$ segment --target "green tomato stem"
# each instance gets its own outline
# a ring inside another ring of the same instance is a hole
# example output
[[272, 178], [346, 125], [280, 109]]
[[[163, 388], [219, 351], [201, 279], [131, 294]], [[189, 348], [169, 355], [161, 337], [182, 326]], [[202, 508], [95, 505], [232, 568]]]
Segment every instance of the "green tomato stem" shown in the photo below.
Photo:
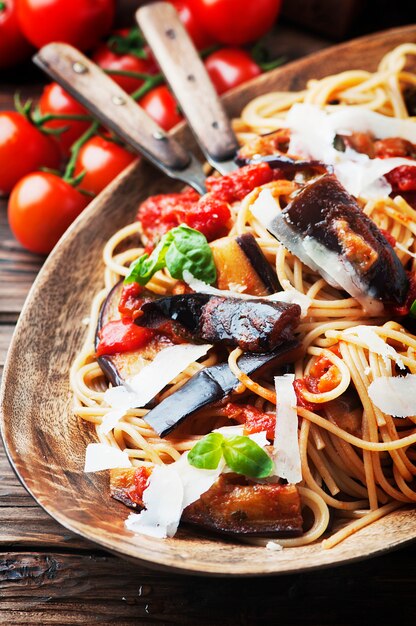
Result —
[[2, 11], [6, 9], [6, 3], [4, 2], [0, 2], [0, 11]]
[[154, 88], [164, 83], [164, 78], [162, 74], [158, 74], [153, 76], [149, 79], [145, 81], [143, 85], [130, 95], [132, 98], [137, 101], [141, 99], [145, 95]]
[[76, 163], [80, 150], [85, 143], [95, 134], [98, 129], [99, 125], [98, 121], [93, 121], [89, 128], [85, 132], [71, 147], [70, 151], [71, 155], [65, 170], [64, 174], [63, 179], [70, 184], [76, 185], [81, 180], [74, 179], [74, 175], [75, 171]]
[[55, 120], [83, 121], [91, 121], [92, 119], [90, 115], [84, 114], [64, 114], [46, 113], [48, 114], [38, 116], [35, 121], [36, 125], [40, 126], [47, 122]]

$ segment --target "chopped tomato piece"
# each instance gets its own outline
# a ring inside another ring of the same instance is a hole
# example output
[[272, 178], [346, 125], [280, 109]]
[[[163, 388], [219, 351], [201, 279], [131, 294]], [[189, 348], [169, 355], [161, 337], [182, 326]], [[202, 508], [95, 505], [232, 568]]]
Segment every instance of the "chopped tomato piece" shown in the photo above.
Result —
[[150, 242], [155, 243], [159, 240], [161, 236], [173, 228], [183, 223], [203, 233], [209, 241], [219, 238], [227, 234], [231, 213], [227, 203], [223, 200], [213, 197], [211, 193], [201, 197], [193, 190], [188, 190], [184, 192], [152, 196], [140, 205], [137, 216], [144, 234]]
[[229, 230], [228, 223], [231, 217], [231, 213], [227, 202], [217, 199], [210, 194], [205, 194], [195, 206], [191, 207], [187, 213], [183, 217], [183, 221], [189, 226], [203, 233], [209, 242], [221, 237], [227, 234]]
[[123, 284], [122, 291], [118, 308], [122, 318], [128, 318], [133, 319], [143, 303], [143, 299], [141, 296], [143, 289], [139, 284], [135, 283]]
[[241, 168], [231, 173], [221, 177], [212, 176], [206, 179], [206, 184], [207, 190], [213, 193], [215, 197], [230, 203], [242, 199], [255, 188], [265, 184], [273, 180], [274, 176], [273, 171], [267, 163], [259, 163], [261, 164], [249, 165]]
[[130, 321], [125, 319], [111, 321], [104, 325], [99, 332], [100, 341], [96, 351], [96, 356], [108, 355], [136, 350], [147, 344], [150, 339], [154, 336], [154, 331], [140, 327]]
[[[310, 370], [310, 376], [305, 378], [309, 379], [305, 385], [311, 385], [314, 390], [313, 392], [323, 393], [332, 390], [340, 383], [341, 375], [338, 368], [326, 357], [322, 356], [313, 365]], [[315, 379], [319, 382], [313, 383], [309, 380], [310, 378]]]
[[[302, 407], [310, 411], [315, 411], [319, 409], [319, 405], [317, 403], [313, 403], [306, 400], [303, 395], [303, 390], [309, 391], [313, 393], [313, 390], [311, 389], [309, 384], [307, 385], [306, 377], [304, 378], [294, 380], [293, 385], [296, 394], [297, 400], [297, 406]], [[315, 389], [315, 393], [317, 392]]]
[[416, 146], [409, 141], [405, 139], [397, 137], [391, 137], [381, 140], [377, 140], [374, 144], [375, 156], [379, 158], [405, 157], [416, 158]]
[[136, 469], [134, 473], [133, 481], [133, 485], [128, 491], [128, 495], [132, 501], [142, 506], [143, 506], [143, 493], [147, 486], [148, 481], [150, 476], [152, 472], [152, 468], [142, 466]]
[[161, 194], [162, 195], [151, 196], [141, 204], [138, 210], [137, 219], [140, 223], [144, 234], [150, 242], [156, 243], [161, 236], [182, 222], [187, 211], [197, 203], [200, 197], [198, 193], [190, 189], [181, 193]]
[[276, 421], [276, 417], [275, 413], [266, 413], [249, 404], [240, 405], [230, 402], [225, 407], [225, 412], [228, 417], [244, 425], [244, 434], [247, 435], [264, 431], [266, 431], [268, 439], [273, 440], [274, 436]]
[[391, 185], [394, 192], [398, 193], [399, 192], [416, 191], [416, 166], [411, 166], [403, 165], [394, 169], [385, 175], [386, 178]]

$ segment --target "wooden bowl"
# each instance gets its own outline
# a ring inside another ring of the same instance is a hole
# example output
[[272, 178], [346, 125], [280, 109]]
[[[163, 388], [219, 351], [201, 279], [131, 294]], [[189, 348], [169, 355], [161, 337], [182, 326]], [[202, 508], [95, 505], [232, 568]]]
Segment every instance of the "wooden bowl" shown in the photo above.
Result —
[[[139, 560], [146, 565], [186, 572], [221, 575], [261, 575], [291, 572], [333, 565], [364, 558], [404, 544], [416, 538], [416, 513], [410, 509], [397, 511], [358, 533], [331, 550], [323, 550], [320, 544], [274, 552], [181, 528], [174, 539], [160, 540], [131, 534], [123, 525], [128, 513], [124, 506], [110, 498], [107, 473], [85, 474], [83, 470], [85, 447], [93, 438], [88, 426], [73, 415], [68, 373], [70, 365], [81, 346], [86, 329], [80, 321], [88, 314], [92, 296], [102, 285], [102, 249], [107, 239], [118, 229], [133, 220], [139, 202], [150, 194], [164, 192], [178, 186], [144, 162], [127, 169], [92, 203], [67, 232], [46, 262], [33, 286], [18, 322], [5, 367], [3, 380], [1, 425], [5, 446], [11, 462], [24, 485], [45, 510], [68, 529], [115, 553]], [[374, 35], [329, 49], [262, 76], [229, 94], [225, 99], [230, 115], [237, 115], [245, 103], [256, 96], [274, 90], [300, 90], [309, 78], [320, 77], [347, 69], [375, 70], [382, 55], [395, 46], [406, 41], [416, 41], [416, 27], [406, 27]], [[183, 126], [174, 133], [189, 146], [195, 147]]]

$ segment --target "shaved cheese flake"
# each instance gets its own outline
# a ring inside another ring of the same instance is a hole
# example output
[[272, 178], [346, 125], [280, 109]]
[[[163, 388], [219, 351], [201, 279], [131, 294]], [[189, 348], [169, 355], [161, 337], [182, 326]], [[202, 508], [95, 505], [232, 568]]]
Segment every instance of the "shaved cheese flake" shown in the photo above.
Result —
[[179, 344], [161, 350], [150, 364], [145, 367], [135, 376], [129, 379], [122, 385], [108, 389], [104, 395], [104, 400], [114, 409], [125, 409], [143, 407], [151, 400], [169, 383], [192, 363], [206, 354], [213, 345], [209, 344], [196, 345], [192, 344]]
[[297, 403], [296, 395], [293, 386], [294, 378], [294, 374], [285, 374], [274, 378], [277, 398], [276, 419], [274, 446], [275, 469], [277, 476], [284, 478], [290, 483], [297, 483], [302, 480], [301, 463], [298, 436], [298, 418], [296, 409]]
[[268, 541], [265, 546], [267, 550], [276, 551], [281, 551], [283, 550], [283, 546], [280, 544], [274, 541]]
[[382, 357], [383, 361], [387, 366], [390, 359], [396, 362], [400, 369], [406, 369], [400, 356], [395, 349], [384, 341], [370, 326], [361, 325], [344, 330], [345, 334], [355, 334], [367, 347], [370, 351], [375, 353]]
[[368, 386], [368, 393], [371, 400], [375, 406], [388, 415], [405, 418], [406, 417], [412, 417], [416, 416], [416, 374], [409, 374], [403, 377], [378, 377]]
[[109, 433], [119, 422], [124, 416], [126, 412], [126, 409], [122, 408], [120, 409], [113, 409], [106, 414], [103, 419], [101, 424], [98, 428], [99, 432], [105, 435]]
[[267, 224], [273, 221], [277, 215], [281, 212], [281, 210], [270, 189], [264, 188], [266, 189], [261, 190], [258, 196], [254, 202], [250, 207], [250, 211], [255, 218], [263, 225]]
[[149, 479], [148, 485], [143, 494], [143, 502], [146, 508], [138, 514], [130, 514], [125, 524], [129, 530], [153, 537], [162, 538], [171, 537], [176, 533], [182, 512], [183, 492], [182, 482], [179, 475], [176, 471], [172, 470], [172, 466], [163, 466], [155, 466]]
[[126, 451], [121, 451], [120, 449], [101, 443], [89, 443], [86, 449], [84, 472], [95, 472], [109, 469], [122, 468], [127, 468], [132, 466], [131, 462]]
[[330, 114], [317, 105], [297, 103], [292, 107], [286, 118], [287, 124], [291, 131], [289, 153], [320, 160], [334, 167], [334, 172], [341, 183], [353, 196], [375, 197], [382, 195], [388, 195], [391, 191], [391, 187], [383, 177], [392, 170], [402, 165], [416, 166], [414, 160], [397, 157], [381, 159], [377, 158], [371, 159], [367, 155], [356, 152], [349, 147], [343, 152], [336, 150], [333, 145], [336, 134], [349, 134], [353, 132], [368, 132], [380, 139], [391, 137], [403, 137], [411, 141], [416, 141], [416, 125], [413, 121], [388, 117], [363, 108], [346, 107]]

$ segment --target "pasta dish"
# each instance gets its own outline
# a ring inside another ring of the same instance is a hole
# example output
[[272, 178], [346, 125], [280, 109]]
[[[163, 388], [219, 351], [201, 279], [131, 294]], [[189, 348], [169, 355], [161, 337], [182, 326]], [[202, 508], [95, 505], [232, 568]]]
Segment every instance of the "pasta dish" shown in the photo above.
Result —
[[115, 233], [104, 248], [104, 288], [94, 297], [85, 342], [70, 372], [76, 413], [96, 430], [87, 449], [85, 471], [110, 470], [110, 494], [132, 509], [125, 523], [133, 533], [172, 538], [181, 522], [278, 550], [319, 541], [327, 549], [395, 509], [416, 502], [416, 210], [416, 74], [411, 71], [416, 45], [404, 44], [385, 55], [375, 73], [353, 70], [309, 82], [303, 91], [268, 93], [248, 103], [234, 125], [241, 144], [234, 171], [224, 176], [212, 174], [207, 178], [207, 193], [201, 197], [193, 190], [150, 197], [138, 207], [137, 220]]

